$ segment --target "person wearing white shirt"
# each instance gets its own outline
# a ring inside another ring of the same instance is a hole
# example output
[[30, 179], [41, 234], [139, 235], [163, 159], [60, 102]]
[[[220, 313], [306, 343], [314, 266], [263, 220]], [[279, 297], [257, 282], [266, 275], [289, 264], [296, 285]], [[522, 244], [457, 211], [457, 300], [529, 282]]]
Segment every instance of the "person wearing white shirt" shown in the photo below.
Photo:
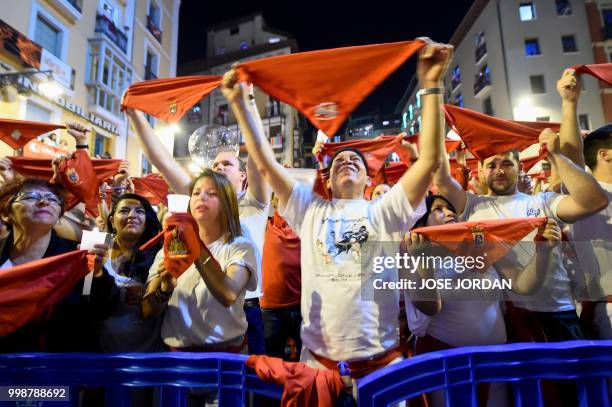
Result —
[[369, 301], [361, 298], [361, 247], [368, 241], [400, 242], [402, 234], [424, 213], [423, 199], [431, 182], [431, 174], [439, 164], [444, 146], [440, 106], [443, 89], [441, 82], [452, 58], [452, 47], [441, 44], [428, 44], [420, 53], [418, 65], [420, 84], [425, 88], [422, 93], [423, 123], [419, 141], [421, 157], [389, 192], [376, 201], [365, 201], [364, 190], [369, 181], [367, 164], [361, 152], [354, 149], [340, 150], [331, 160], [329, 186], [332, 192], [332, 201], [327, 201], [308, 188], [301, 186], [276, 159], [265, 134], [257, 109], [249, 98], [246, 84], [237, 82], [235, 73], [231, 71], [225, 74], [222, 89], [233, 110], [243, 133], [250, 157], [278, 197], [280, 213], [301, 238], [301, 274], [302, 349], [301, 360], [314, 367], [335, 368], [335, 362], [342, 361], [353, 362], [366, 360], [374, 364], [386, 358], [398, 345], [399, 291], [388, 290]]

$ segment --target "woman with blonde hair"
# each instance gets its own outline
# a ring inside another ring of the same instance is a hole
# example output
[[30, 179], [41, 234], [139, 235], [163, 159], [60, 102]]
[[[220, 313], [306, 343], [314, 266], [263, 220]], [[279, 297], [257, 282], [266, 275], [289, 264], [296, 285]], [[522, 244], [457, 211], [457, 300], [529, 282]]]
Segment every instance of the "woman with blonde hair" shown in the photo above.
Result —
[[177, 279], [171, 276], [164, 266], [164, 251], [160, 250], [150, 270], [145, 298], [141, 304], [144, 317], [158, 315], [163, 312], [162, 337], [167, 346], [176, 351], [198, 351], [202, 352], [219, 351], [239, 353], [245, 351], [247, 322], [243, 307], [245, 291], [256, 287], [259, 263], [254, 242], [243, 236], [238, 214], [238, 205], [235, 192], [229, 180], [224, 175], [206, 170], [191, 183], [189, 210], [199, 228], [199, 238], [202, 244], [207, 247], [189, 268]]

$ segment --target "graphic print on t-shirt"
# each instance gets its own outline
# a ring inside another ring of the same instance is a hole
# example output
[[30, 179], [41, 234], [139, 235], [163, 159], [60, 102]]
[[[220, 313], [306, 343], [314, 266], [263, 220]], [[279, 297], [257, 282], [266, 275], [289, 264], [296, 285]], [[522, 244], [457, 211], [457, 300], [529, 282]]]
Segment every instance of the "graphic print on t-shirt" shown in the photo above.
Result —
[[[316, 254], [323, 265], [361, 264], [361, 248], [368, 239], [370, 234], [367, 227], [367, 218], [363, 217], [350, 219], [338, 219], [329, 217], [322, 220], [322, 227], [320, 235], [324, 235], [326, 239], [316, 239]], [[360, 279], [360, 273], [359, 268], [351, 267], [338, 269], [334, 267], [323, 267], [321, 271], [316, 276], [331, 281], [351, 281]]]

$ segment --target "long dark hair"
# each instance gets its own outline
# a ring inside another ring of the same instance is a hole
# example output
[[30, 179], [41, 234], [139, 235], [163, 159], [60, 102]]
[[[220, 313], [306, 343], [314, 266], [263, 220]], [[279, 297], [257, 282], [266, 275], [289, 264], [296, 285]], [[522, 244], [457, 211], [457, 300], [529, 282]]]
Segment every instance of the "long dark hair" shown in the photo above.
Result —
[[162, 228], [155, 211], [147, 199], [137, 194], [128, 193], [120, 196], [112, 208], [107, 220], [107, 230], [114, 234], [115, 232], [111, 220], [115, 213], [121, 201], [129, 199], [136, 200], [141, 204], [145, 211], [145, 228], [132, 253], [132, 257], [125, 262], [123, 264], [118, 271], [120, 274], [130, 276], [145, 284], [149, 269], [157, 252], [161, 249], [162, 242], [149, 249], [142, 251], [137, 248], [151, 239], [160, 232]]

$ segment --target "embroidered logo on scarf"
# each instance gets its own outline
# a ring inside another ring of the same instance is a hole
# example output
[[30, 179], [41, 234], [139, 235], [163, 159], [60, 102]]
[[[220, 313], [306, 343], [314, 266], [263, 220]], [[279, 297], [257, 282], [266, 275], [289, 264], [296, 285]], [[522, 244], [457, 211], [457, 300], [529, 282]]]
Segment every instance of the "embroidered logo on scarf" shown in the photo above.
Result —
[[78, 184], [80, 180], [79, 176], [75, 169], [73, 168], [69, 168], [66, 170], [66, 174], [69, 181], [70, 182], [73, 184]]
[[169, 257], [178, 258], [187, 256], [188, 252], [187, 248], [184, 242], [180, 238], [180, 226], [172, 231], [172, 239], [168, 247], [168, 253]]
[[331, 120], [335, 119], [338, 115], [338, 107], [337, 103], [333, 102], [324, 102], [314, 107], [314, 117], [319, 120]]
[[173, 103], [169, 104], [169, 113], [173, 115], [177, 113], [177, 103]]
[[484, 227], [480, 225], [477, 225], [470, 228], [470, 232], [472, 233], [474, 242], [476, 246], [480, 246], [484, 244]]
[[13, 132], [12, 130], [11, 137], [15, 140], [19, 140], [21, 138], [22, 134], [19, 130], [14, 130]]

